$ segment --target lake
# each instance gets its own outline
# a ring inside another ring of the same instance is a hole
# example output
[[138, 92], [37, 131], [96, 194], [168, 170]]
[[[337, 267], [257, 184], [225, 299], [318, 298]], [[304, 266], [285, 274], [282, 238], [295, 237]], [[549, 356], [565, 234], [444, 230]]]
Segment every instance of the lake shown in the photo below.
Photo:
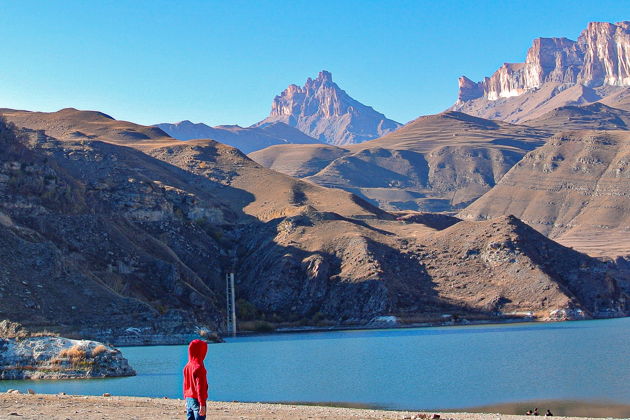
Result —
[[[399, 409], [453, 409], [530, 400], [607, 401], [630, 405], [630, 318], [557, 323], [530, 323], [377, 330], [363, 330], [276, 334], [228, 339], [227, 343], [210, 345], [206, 361], [209, 377], [210, 399], [228, 401], [248, 401], [339, 402]], [[43, 381], [0, 381], [0, 390], [33, 388], [37, 393], [100, 394], [107, 392], [117, 395], [181, 398], [181, 371], [187, 359], [187, 346], [156, 346], [152, 347], [127, 347], [120, 349], [138, 373], [137, 377], [85, 380]]]

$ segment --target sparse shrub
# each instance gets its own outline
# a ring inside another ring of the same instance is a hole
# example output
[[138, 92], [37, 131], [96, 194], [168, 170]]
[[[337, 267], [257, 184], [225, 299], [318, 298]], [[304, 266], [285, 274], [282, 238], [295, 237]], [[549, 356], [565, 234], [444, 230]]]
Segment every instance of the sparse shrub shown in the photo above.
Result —
[[58, 336], [60, 334], [46, 330], [38, 331], [32, 331], [24, 328], [21, 324], [7, 320], [2, 320], [0, 323], [0, 338], [11, 338], [19, 340], [24, 339], [30, 337], [49, 337]]
[[63, 359], [62, 359], [58, 356], [50, 359], [50, 364], [55, 365], [59, 365], [63, 364]]
[[323, 313], [319, 312], [316, 312], [312, 317], [312, 321], [315, 323], [317, 323], [326, 319], [326, 317]]
[[101, 344], [99, 345], [97, 345], [92, 351], [92, 357], [95, 357], [102, 353], [107, 352], [107, 347]]
[[73, 364], [77, 364], [86, 360], [86, 351], [79, 345], [72, 346], [73, 347], [61, 350], [58, 356], [61, 358], [66, 358], [70, 360]]
[[173, 209], [173, 214], [175, 218], [181, 220], [185, 220], [186, 218], [186, 217], [182, 209], [178, 207], [177, 207]]
[[217, 242], [221, 242], [223, 238], [223, 231], [219, 228], [208, 226], [205, 230], [208, 235]]

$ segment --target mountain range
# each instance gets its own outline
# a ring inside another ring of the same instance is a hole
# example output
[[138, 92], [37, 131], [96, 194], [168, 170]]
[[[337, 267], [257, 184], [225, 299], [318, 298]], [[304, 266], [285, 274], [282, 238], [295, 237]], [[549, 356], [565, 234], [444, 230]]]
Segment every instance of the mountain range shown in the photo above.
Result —
[[341, 188], [353, 192], [386, 210], [449, 211], [466, 206], [492, 188], [501, 177], [526, 153], [543, 144], [545, 139], [551, 134], [547, 131], [496, 121], [491, 121], [451, 111], [436, 115], [420, 117], [394, 132], [377, 139], [359, 144], [342, 147], [327, 145], [281, 145], [270, 147], [250, 154], [250, 157], [264, 166], [329, 187]]
[[174, 138], [182, 140], [201, 139], [211, 139], [237, 148], [243, 152], [248, 153], [278, 144], [317, 144], [319, 141], [305, 134], [301, 131], [281, 122], [273, 122], [259, 125], [255, 127], [241, 127], [237, 125], [223, 125], [212, 127], [202, 123], [195, 124], [187, 120], [172, 124], [164, 123], [155, 125]]
[[270, 114], [266, 119], [246, 128], [238, 126], [224, 126], [210, 127], [202, 123], [196, 124], [186, 121], [173, 124], [167, 123], [155, 124], [173, 137], [182, 140], [209, 138], [238, 148], [246, 154], [275, 144], [296, 144], [325, 143], [337, 145], [355, 144], [382, 136], [399, 128], [401, 124], [387, 118], [382, 114], [352, 98], [332, 80], [332, 74], [327, 71], [321, 71], [316, 79], [308, 78], [304, 86], [291, 85], [278, 96], [274, 98]]
[[[595, 255], [629, 255], [630, 247], [624, 238], [630, 230], [626, 220], [628, 181], [622, 175], [626, 157], [621, 134], [610, 135], [617, 142], [618, 152], [601, 149], [608, 140], [590, 142], [593, 136], [609, 137], [591, 131], [628, 130], [630, 115], [627, 70], [630, 66], [628, 23], [590, 23], [577, 42], [562, 38], [537, 39], [528, 53], [526, 63], [504, 65], [493, 77], [476, 84], [460, 78], [460, 95], [454, 109], [466, 110], [474, 115], [452, 110], [432, 116], [424, 116], [381, 138], [359, 144], [340, 147], [313, 145], [306, 147], [287, 145], [276, 146], [251, 153], [250, 157], [267, 167], [326, 186], [346, 189], [387, 210], [443, 211], [478, 220], [512, 214], [522, 218], [541, 232], [565, 244]], [[524, 169], [539, 152], [554, 157], [553, 164]], [[548, 149], [568, 131], [574, 147], [562, 147], [563, 152], [552, 153]], [[569, 101], [575, 92], [598, 92], [587, 101]], [[606, 204], [607, 212], [601, 210], [601, 200], [607, 193], [616, 204]], [[589, 168], [587, 154], [597, 155], [596, 166]], [[588, 174], [577, 182], [576, 167]], [[617, 168], [614, 176], [609, 176], [606, 168]], [[558, 166], [563, 170], [549, 170]]]
[[[523, 65], [505, 65], [493, 77], [476, 84], [466, 79], [455, 109], [415, 119], [403, 127], [347, 96], [325, 71], [302, 87], [292, 85], [275, 99], [270, 117], [251, 127], [198, 125], [187, 122], [153, 127], [117, 120], [105, 113], [68, 108], [50, 113], [0, 108], [0, 316], [31, 328], [55, 330], [68, 335], [125, 344], [182, 342], [201, 329], [223, 330], [225, 315], [225, 272], [236, 272], [239, 321], [287, 326], [374, 326], [381, 316], [395, 316], [402, 323], [526, 318], [556, 320], [630, 315], [630, 142], [627, 76], [627, 22], [615, 24], [592, 23], [576, 42], [561, 38], [536, 40]], [[589, 101], [572, 101], [577, 91]], [[233, 146], [214, 141], [220, 136]]]
[[513, 214], [541, 232], [563, 244], [583, 250], [592, 255], [627, 256], [630, 246], [630, 131], [579, 131], [562, 133], [548, 140], [545, 145], [525, 155], [498, 183], [494, 188], [461, 212], [460, 217], [482, 220], [505, 214]]
[[179, 141], [166, 136], [158, 129], [112, 119], [99, 112], [68, 110], [54, 114], [3, 111], [4, 117], [21, 123], [23, 128], [1, 125], [0, 215], [2, 276], [0, 280], [0, 315], [34, 329], [47, 328], [67, 334], [121, 343], [176, 342], [199, 328], [223, 329], [224, 272], [235, 269], [241, 319], [307, 325], [363, 325], [382, 315], [396, 315], [402, 322], [437, 321], [446, 313], [473, 319], [499, 319], [525, 313], [543, 319], [571, 319], [625, 314], [629, 275], [623, 261], [612, 264], [561, 246], [510, 215], [482, 221], [464, 221], [446, 216], [387, 212], [346, 191], [318, 186], [259, 166], [236, 149], [210, 140]]

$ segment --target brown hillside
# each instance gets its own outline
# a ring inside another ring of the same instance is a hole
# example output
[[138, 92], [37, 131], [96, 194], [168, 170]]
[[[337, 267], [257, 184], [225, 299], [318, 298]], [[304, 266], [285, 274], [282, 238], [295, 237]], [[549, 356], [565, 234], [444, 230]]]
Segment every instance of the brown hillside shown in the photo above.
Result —
[[[0, 246], [0, 309], [3, 317], [33, 327], [55, 328], [80, 336], [134, 343], [186, 340], [179, 333], [192, 333], [199, 327], [223, 329], [224, 272], [236, 270], [239, 307], [252, 320], [297, 323], [301, 325], [364, 325], [380, 315], [399, 315], [404, 320], [442, 320], [442, 314], [497, 320], [530, 312], [537, 317], [560, 319], [624, 314], [625, 282], [619, 267], [565, 249], [509, 218], [480, 222], [459, 222], [455, 219], [385, 213], [346, 191], [330, 189], [258, 166], [236, 149], [208, 140], [179, 141], [163, 137], [127, 143], [103, 131], [98, 140], [60, 140], [29, 130], [23, 138], [13, 136], [10, 127], [2, 126], [4, 146], [0, 151], [0, 220], [4, 238]], [[557, 258], [544, 260], [546, 249], [556, 250]], [[97, 115], [101, 127], [117, 125]]]
[[505, 214], [513, 214], [538, 230], [561, 243], [581, 249], [594, 255], [630, 255], [630, 173], [627, 166], [630, 161], [630, 133], [625, 131], [596, 132], [592, 131], [578, 131], [558, 135], [541, 147], [527, 154], [493, 189], [460, 213], [463, 218], [483, 219]]
[[116, 120], [104, 113], [95, 111], [84, 111], [71, 108], [66, 108], [56, 112], [36, 112], [6, 109], [0, 109], [0, 115], [19, 127], [25, 127], [32, 130], [43, 130], [49, 136], [62, 140], [97, 140], [132, 146], [136, 144], [169, 142], [174, 140], [158, 127], [144, 126], [125, 121]]
[[528, 120], [526, 124], [529, 126], [556, 132], [572, 130], [626, 130], [630, 129], [630, 112], [620, 109], [610, 107], [598, 102], [587, 105], [579, 106], [566, 106], [555, 109], [535, 119]]
[[253, 153], [249, 157], [268, 167], [329, 187], [339, 188], [356, 193], [387, 210], [407, 210], [442, 211], [460, 208], [473, 201], [487, 191], [527, 152], [539, 146], [549, 134], [544, 130], [481, 119], [457, 112], [450, 112], [420, 118], [381, 138], [363, 143], [342, 148], [314, 145], [303, 146], [297, 145], [276, 146]]

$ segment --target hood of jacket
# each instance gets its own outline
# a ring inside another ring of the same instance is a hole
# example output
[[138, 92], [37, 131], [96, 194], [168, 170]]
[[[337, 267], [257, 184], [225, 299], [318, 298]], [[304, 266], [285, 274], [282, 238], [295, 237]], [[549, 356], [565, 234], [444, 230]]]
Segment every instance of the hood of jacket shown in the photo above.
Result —
[[189, 362], [196, 362], [200, 364], [202, 363], [207, 353], [207, 343], [202, 340], [196, 339], [191, 341], [188, 348]]

